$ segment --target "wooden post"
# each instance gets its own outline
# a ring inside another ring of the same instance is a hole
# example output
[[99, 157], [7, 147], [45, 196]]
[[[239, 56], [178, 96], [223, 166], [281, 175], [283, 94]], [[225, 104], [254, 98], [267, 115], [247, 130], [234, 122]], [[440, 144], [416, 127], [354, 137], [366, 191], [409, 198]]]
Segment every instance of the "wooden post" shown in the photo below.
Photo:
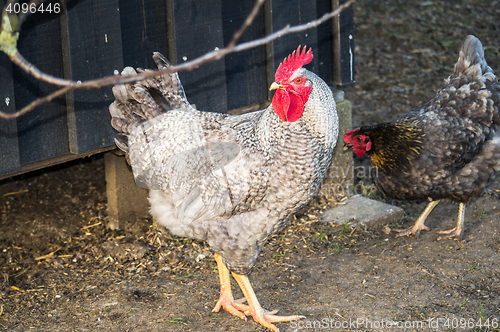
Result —
[[123, 229], [126, 221], [130, 221], [136, 218], [147, 217], [149, 213], [148, 190], [138, 187], [135, 183], [131, 169], [127, 164], [124, 157], [118, 156], [114, 152], [109, 152], [104, 155], [105, 161], [105, 167], [107, 187], [108, 212], [109, 220], [108, 227], [112, 229]]

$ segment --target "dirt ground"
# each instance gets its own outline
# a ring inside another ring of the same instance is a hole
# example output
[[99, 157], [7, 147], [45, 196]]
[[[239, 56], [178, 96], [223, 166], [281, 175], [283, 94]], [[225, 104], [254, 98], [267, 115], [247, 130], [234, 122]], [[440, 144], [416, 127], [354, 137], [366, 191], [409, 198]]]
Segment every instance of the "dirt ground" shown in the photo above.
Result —
[[[0, 330], [11, 331], [267, 331], [251, 319], [246, 322], [225, 312], [213, 313], [212, 309], [218, 299], [219, 283], [213, 255], [205, 244], [172, 236], [149, 219], [130, 220], [122, 231], [106, 229], [107, 213], [103, 156], [93, 157], [0, 182], [0, 208], [2, 212], [0, 242]], [[420, 238], [394, 238], [394, 232], [386, 233], [389, 228], [410, 226], [426, 205], [422, 202], [392, 202], [404, 208], [407, 215], [401, 222], [374, 229], [355, 230], [346, 225], [319, 222], [322, 211], [334, 203], [323, 196], [317, 198], [285, 228], [271, 239], [258, 259], [250, 279], [263, 308], [280, 309], [280, 314], [300, 314], [307, 317], [303, 321], [277, 324], [281, 331], [500, 331], [500, 241], [497, 227], [500, 217], [500, 181], [495, 181], [481, 197], [471, 203], [466, 210], [466, 230], [463, 241], [436, 241], [438, 231], [452, 228], [456, 222], [458, 206], [441, 202], [428, 219], [429, 232], [423, 232]], [[430, 1], [414, 2], [390, 0], [376, 1], [362, 0], [355, 3], [357, 83], [344, 88], [347, 98], [353, 102], [353, 124], [362, 125], [391, 120], [428, 100], [451, 72], [463, 37], [472, 33], [479, 37], [486, 48], [486, 59], [496, 73], [500, 73], [500, 1]], [[367, 196], [378, 198], [368, 179], [357, 179], [363, 181]]]

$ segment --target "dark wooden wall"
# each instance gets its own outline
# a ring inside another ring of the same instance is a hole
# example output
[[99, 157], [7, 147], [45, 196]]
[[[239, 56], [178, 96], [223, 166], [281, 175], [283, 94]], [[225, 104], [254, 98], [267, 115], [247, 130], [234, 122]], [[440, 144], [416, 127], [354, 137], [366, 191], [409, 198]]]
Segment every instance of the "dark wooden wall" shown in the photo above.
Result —
[[[254, 6], [254, 1], [200, 0], [68, 0], [62, 4], [61, 14], [36, 13], [30, 16], [23, 26], [18, 45], [19, 51], [41, 70], [55, 76], [82, 81], [112, 75], [115, 70], [121, 71], [124, 66], [155, 68], [151, 56], [153, 51], [159, 51], [168, 57], [174, 64], [193, 59], [214, 49], [226, 46]], [[354, 81], [352, 25], [352, 10], [344, 13], [340, 18], [301, 33], [285, 36], [268, 45], [228, 56], [220, 60], [180, 74], [188, 99], [201, 110], [221, 112], [269, 100], [268, 87], [274, 79], [274, 72], [283, 58], [300, 45], [311, 46], [316, 57], [308, 67], [330, 84], [345, 84]], [[13, 121], [0, 120], [0, 178], [112, 148], [116, 132], [111, 128], [108, 107], [113, 100], [110, 87], [98, 90], [75, 91], [62, 98], [56, 99]], [[240, 41], [244, 42], [262, 37], [287, 25], [301, 24], [320, 17], [345, 0], [268, 0]], [[53, 86], [36, 80], [11, 64], [3, 52], [0, 56], [0, 110], [12, 113], [34, 100], [55, 90]]]

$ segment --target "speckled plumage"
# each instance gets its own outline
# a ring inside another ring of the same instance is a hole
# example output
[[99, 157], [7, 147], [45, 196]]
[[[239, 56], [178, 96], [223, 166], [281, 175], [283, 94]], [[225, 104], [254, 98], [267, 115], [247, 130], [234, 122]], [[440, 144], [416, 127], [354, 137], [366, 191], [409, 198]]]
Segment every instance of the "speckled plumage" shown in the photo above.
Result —
[[[270, 236], [282, 227], [290, 216], [310, 201], [317, 192], [331, 159], [338, 135], [338, 122], [335, 103], [330, 89], [324, 81], [310, 71], [300, 67], [293, 76], [305, 76], [313, 87], [301, 117], [295, 122], [283, 122], [273, 110], [272, 104], [266, 109], [238, 116], [198, 111], [187, 101], [176, 73], [129, 85], [117, 85], [113, 89], [116, 100], [110, 107], [113, 127], [128, 138], [116, 143], [126, 153], [133, 169], [137, 184], [150, 189], [151, 214], [174, 234], [205, 241], [217, 252], [230, 270], [239, 274], [248, 274], [265, 242]], [[154, 57], [159, 68], [169, 67], [168, 62], [157, 52]], [[121, 75], [133, 75], [135, 71], [127, 66]]]
[[[377, 187], [388, 197], [403, 200], [423, 199], [432, 200], [445, 199], [464, 204], [479, 194], [500, 169], [500, 136], [497, 132], [499, 125], [500, 89], [497, 78], [485, 61], [483, 48], [479, 40], [473, 36], [468, 36], [463, 43], [458, 60], [452, 74], [430, 102], [409, 112], [394, 122], [361, 128], [350, 135], [355, 149], [355, 136], [369, 137], [372, 143], [371, 149], [366, 152], [377, 169], [373, 174]], [[426, 214], [418, 222], [411, 232], [426, 228], [423, 224]], [[457, 228], [457, 235], [462, 232], [463, 214]]]

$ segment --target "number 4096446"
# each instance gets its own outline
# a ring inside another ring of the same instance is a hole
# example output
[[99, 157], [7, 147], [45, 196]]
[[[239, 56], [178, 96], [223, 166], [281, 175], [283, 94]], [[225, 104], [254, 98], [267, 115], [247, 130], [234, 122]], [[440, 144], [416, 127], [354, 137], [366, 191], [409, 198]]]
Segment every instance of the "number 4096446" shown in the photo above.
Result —
[[26, 13], [33, 13], [31, 14], [38, 13], [59, 13], [61, 9], [60, 3], [50, 3], [46, 4], [42, 3], [38, 4], [32, 3], [31, 4], [27, 3], [9, 3], [5, 9], [6, 12], [10, 14], [15, 13], [13, 14]]

